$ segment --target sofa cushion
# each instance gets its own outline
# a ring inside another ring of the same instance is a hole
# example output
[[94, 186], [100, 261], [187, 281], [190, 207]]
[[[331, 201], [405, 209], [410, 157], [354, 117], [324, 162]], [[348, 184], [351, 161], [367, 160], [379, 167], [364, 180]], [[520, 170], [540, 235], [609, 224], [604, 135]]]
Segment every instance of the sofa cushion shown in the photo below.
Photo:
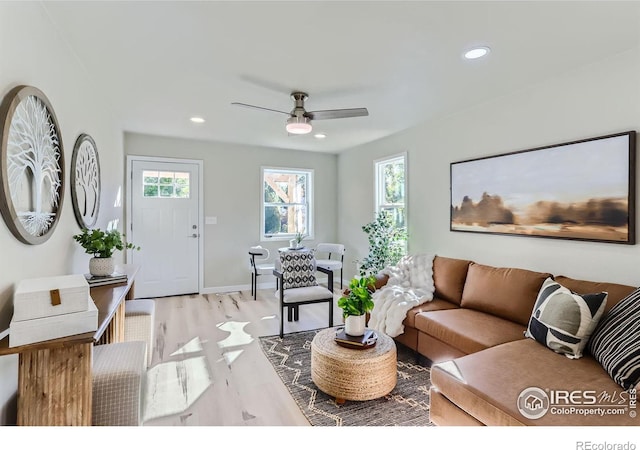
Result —
[[460, 305], [468, 268], [472, 261], [459, 259], [435, 256], [433, 263], [433, 274], [435, 289], [435, 296], [456, 304]]
[[596, 360], [600, 363], [613, 379], [617, 383], [625, 389], [630, 389], [637, 385], [640, 381], [640, 287], [615, 305], [597, 326], [589, 342], [589, 350]]
[[469, 267], [462, 296], [461, 306], [488, 313], [527, 326], [532, 310], [542, 283], [552, 274], [537, 272], [515, 268], [500, 268], [483, 265], [472, 262]]
[[637, 287], [620, 284], [580, 280], [571, 278], [564, 276], [557, 276], [553, 278], [559, 283], [572, 291], [580, 294], [584, 294], [596, 292], [608, 292], [607, 303], [605, 309], [605, 314], [620, 301], [634, 291]]
[[[578, 405], [572, 413], [555, 414], [550, 410], [539, 419], [530, 419], [522, 415], [518, 408], [518, 398], [525, 389], [535, 387], [545, 391], [578, 392], [578, 396], [586, 390], [596, 390], [598, 395], [605, 393], [611, 396], [609, 402], [616, 408], [626, 406], [617, 404], [621, 399], [620, 388], [609, 376], [596, 360], [589, 356], [573, 360], [551, 351], [529, 338], [500, 345], [444, 363], [432, 366], [431, 379], [433, 387], [458, 407], [486, 425], [538, 425], [543, 426], [598, 425], [607, 426], [638, 425], [638, 419], [629, 414], [584, 414], [585, 407]], [[566, 397], [561, 397], [559, 406], [568, 407]], [[599, 406], [604, 406], [607, 402], [599, 399]]]
[[582, 357], [582, 353], [590, 337], [603, 314], [607, 299], [607, 293], [579, 294], [574, 293], [551, 278], [547, 278], [543, 284], [536, 300], [525, 336], [535, 340], [556, 352], [575, 359]]
[[408, 311], [403, 323], [406, 326], [415, 327], [415, 318], [416, 314], [423, 312], [440, 310], [451, 309], [459, 308], [459, 306], [447, 301], [438, 298], [434, 298], [433, 300], [424, 303], [413, 308]]
[[477, 352], [496, 345], [515, 340], [524, 339], [525, 326], [486, 313], [464, 308], [425, 312], [417, 314], [415, 318], [415, 327], [420, 331], [448, 344], [466, 354]]

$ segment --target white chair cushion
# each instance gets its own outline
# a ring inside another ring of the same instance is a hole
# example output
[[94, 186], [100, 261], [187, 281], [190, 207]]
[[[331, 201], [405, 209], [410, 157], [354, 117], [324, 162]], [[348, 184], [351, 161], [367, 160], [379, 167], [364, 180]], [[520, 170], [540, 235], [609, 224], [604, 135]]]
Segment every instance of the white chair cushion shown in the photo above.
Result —
[[342, 264], [341, 261], [337, 260], [327, 260], [318, 259], [316, 262], [317, 267], [321, 267], [321, 268], [333, 271], [342, 268]]
[[275, 267], [275, 265], [273, 264], [256, 264], [256, 270], [258, 274], [272, 274]]
[[329, 253], [337, 255], [341, 255], [344, 254], [345, 249], [343, 244], [321, 243], [319, 243], [316, 248], [316, 252], [321, 253]]
[[250, 248], [249, 253], [251, 253], [255, 254], [257, 260], [258, 259], [268, 259], [270, 255], [270, 253], [268, 249], [260, 246], [255, 246]]
[[[321, 286], [308, 286], [310, 287], [293, 288], [284, 290], [284, 304], [288, 303], [301, 301], [316, 300], [326, 299], [332, 297], [333, 293], [326, 288]], [[280, 293], [278, 289], [276, 292], [276, 298], [279, 298]]]

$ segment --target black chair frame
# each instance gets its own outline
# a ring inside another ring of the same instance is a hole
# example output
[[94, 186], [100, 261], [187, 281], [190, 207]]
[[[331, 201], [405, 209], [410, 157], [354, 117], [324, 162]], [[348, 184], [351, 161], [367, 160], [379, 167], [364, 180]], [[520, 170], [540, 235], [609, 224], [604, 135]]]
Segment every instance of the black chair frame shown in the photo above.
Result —
[[[340, 274], [340, 287], [342, 291], [343, 285], [343, 279], [344, 259], [344, 254], [342, 254], [340, 259], [341, 263]], [[318, 270], [326, 274], [328, 274], [329, 271], [325, 269], [318, 267]], [[328, 251], [328, 257], [327, 259], [331, 260], [332, 253]]]
[[[257, 278], [261, 275], [258, 271], [256, 266], [255, 259], [256, 256], [261, 256], [261, 253], [254, 253], [250, 251], [249, 253], [250, 257], [250, 262], [252, 270], [251, 279], [251, 294], [256, 301], [257, 299]], [[276, 290], [278, 287], [278, 282], [276, 279]]]
[[[331, 292], [330, 297], [312, 300], [305, 300], [287, 303], [284, 302], [283, 273], [276, 269], [272, 272], [276, 278], [276, 282], [280, 287], [279, 294], [280, 316], [280, 329], [279, 334], [280, 338], [283, 338], [284, 332], [284, 308], [287, 307], [287, 318], [289, 322], [299, 320], [299, 306], [301, 305], [328, 302], [329, 304], [329, 327], [333, 327], [333, 304], [334, 302], [333, 291], [330, 287]], [[329, 279], [329, 286], [333, 286], [333, 273], [327, 270]]]
[[251, 278], [251, 294], [256, 301], [257, 299], [257, 278], [260, 274], [257, 271], [255, 260], [255, 256], [261, 256], [261, 253], [255, 253], [249, 252], [252, 271]]

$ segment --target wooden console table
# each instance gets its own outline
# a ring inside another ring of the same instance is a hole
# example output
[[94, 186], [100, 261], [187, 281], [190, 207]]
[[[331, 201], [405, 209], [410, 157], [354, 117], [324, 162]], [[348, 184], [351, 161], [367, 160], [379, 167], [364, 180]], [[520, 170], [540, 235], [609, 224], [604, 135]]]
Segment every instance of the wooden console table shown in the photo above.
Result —
[[116, 270], [127, 274], [128, 282], [91, 288], [90, 294], [98, 310], [98, 329], [93, 333], [87, 333], [15, 347], [8, 347], [9, 336], [0, 341], [0, 356], [19, 353], [18, 394], [18, 411], [17, 424], [31, 426], [50, 426], [91, 425], [92, 399], [92, 345], [120, 342], [124, 341], [124, 332], [125, 300], [134, 299], [134, 283], [139, 267], [134, 265], [119, 265]]

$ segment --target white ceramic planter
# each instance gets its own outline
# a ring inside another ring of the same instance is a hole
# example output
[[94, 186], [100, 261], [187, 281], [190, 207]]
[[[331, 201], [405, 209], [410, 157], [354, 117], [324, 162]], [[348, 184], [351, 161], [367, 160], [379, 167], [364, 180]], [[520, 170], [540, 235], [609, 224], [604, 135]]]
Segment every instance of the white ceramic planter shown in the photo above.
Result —
[[92, 257], [89, 262], [89, 271], [91, 275], [96, 276], [107, 276], [113, 274], [115, 269], [115, 265], [114, 261], [112, 257], [106, 258], [102, 258]]
[[366, 315], [360, 315], [358, 316], [347, 316], [345, 319], [345, 333], [352, 336], [363, 336], [365, 331], [366, 319]]

